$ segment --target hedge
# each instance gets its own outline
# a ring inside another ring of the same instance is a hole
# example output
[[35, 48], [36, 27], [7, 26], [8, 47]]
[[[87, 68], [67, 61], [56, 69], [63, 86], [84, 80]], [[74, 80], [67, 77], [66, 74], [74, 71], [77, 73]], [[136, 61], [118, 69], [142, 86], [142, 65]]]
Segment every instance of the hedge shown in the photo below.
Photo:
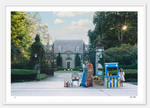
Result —
[[82, 69], [81, 66], [77, 66], [76, 69], [77, 70]]
[[32, 63], [28, 62], [30, 61], [25, 60], [21, 60], [19, 61], [18, 61], [11, 63], [11, 69], [32, 69]]
[[[137, 70], [135, 69], [124, 69], [125, 75], [125, 80], [128, 81], [130, 80], [128, 79], [132, 80], [130, 79], [137, 79], [138, 77]], [[117, 74], [117, 70], [111, 70], [113, 71], [109, 71], [108, 70], [109, 74], [116, 75]]]
[[59, 66], [58, 65], [57, 70], [61, 70], [62, 68], [63, 67]]
[[33, 70], [23, 69], [11, 69], [11, 83], [12, 81], [23, 80], [35, 80], [37, 76], [37, 71]]
[[56, 70], [57, 72], [57, 68], [53, 68], [55, 72]]
[[79, 69], [80, 72], [83, 72], [83, 69]]
[[104, 51], [105, 53], [105, 62], [118, 62], [120, 66], [121, 67], [125, 69], [137, 69], [137, 63], [138, 65], [137, 56], [137, 45], [123, 44], [119, 47], [112, 47]]
[[42, 67], [41, 72], [42, 73], [46, 74], [47, 75], [52, 75], [53, 77], [53, 73], [54, 69], [49, 67]]
[[38, 74], [37, 76], [37, 80], [41, 80], [47, 78], [48, 76], [47, 75], [42, 73], [43, 74]]
[[119, 65], [119, 68], [128, 69], [137, 69], [137, 65]]

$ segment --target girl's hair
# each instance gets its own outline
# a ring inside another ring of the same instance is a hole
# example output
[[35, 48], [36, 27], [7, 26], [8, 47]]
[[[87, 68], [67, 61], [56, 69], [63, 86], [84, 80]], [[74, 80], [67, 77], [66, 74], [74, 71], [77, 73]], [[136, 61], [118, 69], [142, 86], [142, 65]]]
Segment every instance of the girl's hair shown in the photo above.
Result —
[[119, 71], [120, 73], [122, 69], [123, 71], [123, 68], [120, 68]]

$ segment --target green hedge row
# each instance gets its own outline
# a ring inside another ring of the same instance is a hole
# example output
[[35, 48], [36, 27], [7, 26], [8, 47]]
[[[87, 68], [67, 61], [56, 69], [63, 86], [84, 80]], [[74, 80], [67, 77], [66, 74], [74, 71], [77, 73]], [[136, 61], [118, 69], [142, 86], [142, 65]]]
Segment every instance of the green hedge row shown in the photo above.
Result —
[[11, 69], [11, 82], [19, 80], [35, 80], [37, 77], [37, 71], [33, 70], [23, 69]]
[[119, 68], [128, 69], [137, 69], [137, 65], [119, 65]]
[[[137, 70], [135, 69], [124, 69], [125, 75], [125, 81], [131, 81], [133, 78], [134, 80], [138, 78]], [[117, 74], [117, 70], [111, 70], [113, 71], [109, 71], [108, 70], [109, 74], [116, 75]]]
[[11, 69], [32, 69], [32, 63], [28, 62], [30, 61], [24, 60], [19, 60], [21, 61], [17, 61], [13, 63], [11, 63]]
[[79, 69], [80, 72], [83, 72], [83, 69]]

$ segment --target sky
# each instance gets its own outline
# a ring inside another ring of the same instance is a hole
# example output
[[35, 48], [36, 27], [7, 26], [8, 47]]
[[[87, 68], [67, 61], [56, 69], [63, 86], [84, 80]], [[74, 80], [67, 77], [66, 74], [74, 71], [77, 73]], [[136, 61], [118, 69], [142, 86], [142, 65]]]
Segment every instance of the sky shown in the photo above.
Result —
[[56, 40], [57, 39], [81, 39], [87, 44], [89, 43], [89, 39], [87, 35], [89, 29], [93, 30], [94, 28], [94, 26], [92, 22], [93, 20], [93, 16], [94, 12], [77, 12], [73, 12], [69, 11], [69, 12], [64, 11], [60, 12], [54, 12], [50, 11], [52, 12], [39, 12], [40, 16], [42, 21], [41, 20], [42, 25], [47, 24], [48, 26], [48, 33], [49, 33], [52, 40], [50, 40], [50, 44]]

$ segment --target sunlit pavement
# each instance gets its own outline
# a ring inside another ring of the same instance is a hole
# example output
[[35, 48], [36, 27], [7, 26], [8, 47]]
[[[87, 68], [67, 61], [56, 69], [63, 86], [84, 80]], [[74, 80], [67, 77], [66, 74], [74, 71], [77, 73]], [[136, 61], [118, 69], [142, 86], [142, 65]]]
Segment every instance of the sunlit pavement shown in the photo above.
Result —
[[[54, 76], [52, 77], [47, 78], [41, 81], [33, 81], [29, 82], [13, 83], [11, 85], [11, 95], [14, 96], [137, 96], [138, 94], [138, 85], [135, 83], [126, 82], [124, 83], [124, 87], [114, 88], [107, 88], [103, 86], [99, 87], [74, 87], [70, 88], [68, 87], [64, 87], [64, 79], [72, 80], [71, 79], [71, 73], [54, 73]], [[80, 79], [82, 78], [82, 73], [79, 73]], [[81, 83], [81, 80], [80, 81]]]

